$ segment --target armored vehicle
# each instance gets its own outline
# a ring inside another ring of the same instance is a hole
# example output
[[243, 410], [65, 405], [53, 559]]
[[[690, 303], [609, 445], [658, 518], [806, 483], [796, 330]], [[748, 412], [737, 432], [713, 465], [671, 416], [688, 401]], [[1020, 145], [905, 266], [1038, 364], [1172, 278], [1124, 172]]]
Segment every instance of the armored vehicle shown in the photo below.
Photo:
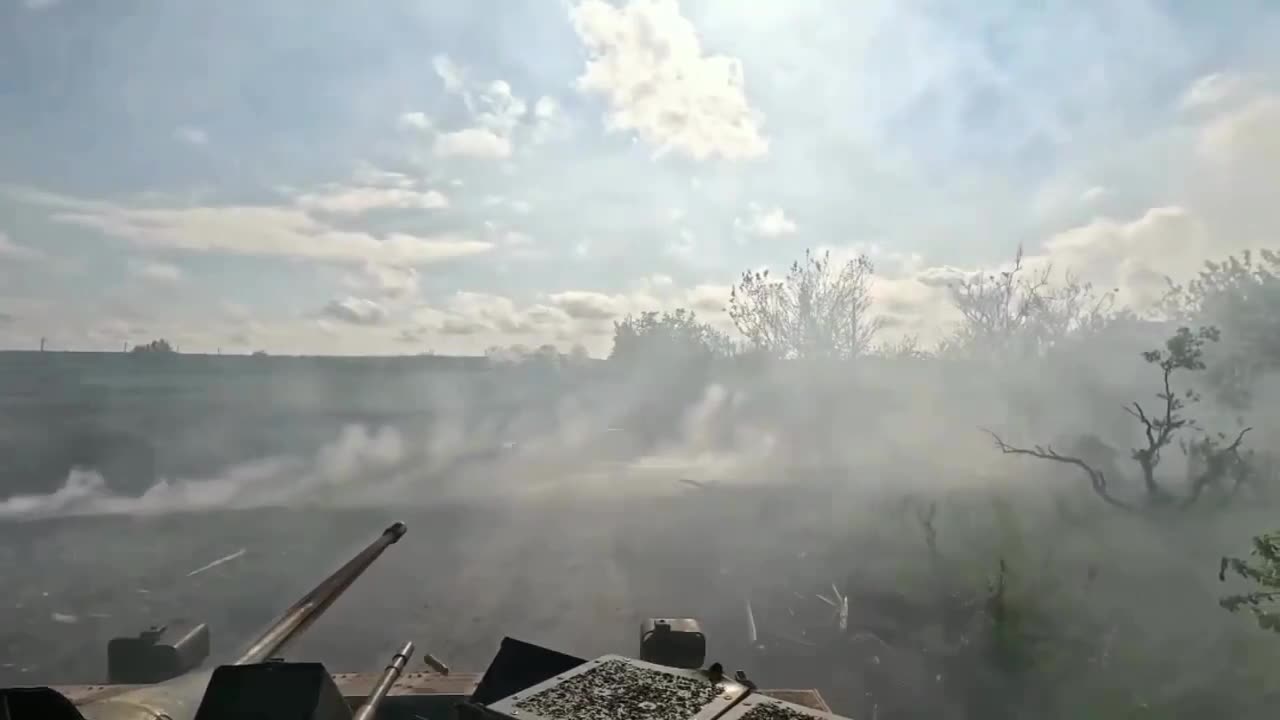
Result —
[[12, 687], [0, 689], [0, 720], [511, 720], [838, 720], [815, 689], [763, 689], [741, 672], [730, 673], [718, 662], [707, 662], [705, 638], [697, 621], [690, 618], [652, 618], [641, 624], [637, 658], [614, 654], [588, 660], [511, 638], [504, 639], [484, 673], [455, 672], [429, 653], [417, 654], [411, 641], [394, 650], [382, 672], [334, 673], [320, 663], [284, 659], [281, 652], [302, 633], [389, 547], [407, 533], [404, 523], [396, 523], [280, 615], [230, 663], [211, 668], [204, 667], [209, 654], [209, 628], [205, 625], [153, 627], [134, 637], [113, 639], [108, 647], [107, 682], [101, 685]]

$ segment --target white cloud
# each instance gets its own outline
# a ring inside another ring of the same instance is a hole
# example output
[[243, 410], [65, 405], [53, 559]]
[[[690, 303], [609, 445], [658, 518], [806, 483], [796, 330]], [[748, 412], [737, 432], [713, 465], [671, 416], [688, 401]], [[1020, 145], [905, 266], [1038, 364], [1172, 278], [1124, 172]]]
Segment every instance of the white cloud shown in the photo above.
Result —
[[1180, 105], [1185, 110], [1200, 110], [1214, 108], [1239, 97], [1248, 89], [1249, 82], [1245, 77], [1232, 73], [1212, 73], [1197, 79], [1182, 96]]
[[365, 187], [343, 187], [331, 189], [323, 193], [310, 193], [299, 196], [296, 201], [300, 207], [338, 214], [358, 214], [377, 209], [440, 209], [449, 207], [449, 199], [437, 190], [419, 191], [405, 188]]
[[183, 126], [175, 129], [174, 134], [175, 138], [185, 143], [198, 146], [208, 145], [209, 139], [207, 132], [200, 128], [192, 126]]
[[6, 233], [0, 231], [0, 262], [13, 262], [34, 260], [42, 256], [38, 251], [24, 245], [20, 245], [12, 241]]
[[508, 137], [527, 114], [528, 108], [524, 100], [514, 95], [511, 87], [506, 81], [494, 80], [478, 96], [478, 106], [475, 110], [475, 116], [481, 125], [504, 137]]
[[1280, 186], [1280, 95], [1262, 93], [1209, 118], [1200, 131], [1186, 189], [1189, 207], [1206, 218], [1223, 253], [1263, 245], [1273, 247], [1280, 232], [1280, 204], [1276, 200], [1276, 188]]
[[468, 128], [461, 130], [443, 133], [437, 136], [433, 148], [436, 155], [440, 157], [468, 157], [492, 159], [499, 159], [509, 157], [512, 151], [511, 140], [485, 128]]
[[[447, 92], [460, 98], [465, 106], [472, 126], [438, 133], [435, 139], [433, 149], [437, 157], [466, 157], [501, 159], [512, 156], [515, 133], [529, 114], [528, 104], [514, 93], [509, 83], [498, 78], [485, 84], [473, 83], [462, 68], [445, 55], [434, 57], [433, 65]], [[547, 108], [540, 103], [544, 112]]]
[[[1174, 206], [1151, 209], [1128, 221], [1100, 218], [1049, 237], [1039, 251], [1026, 253], [1024, 265], [1029, 273], [1051, 265], [1055, 269], [1054, 282], [1061, 282], [1066, 271], [1095, 286], [1099, 292], [1116, 290], [1118, 300], [1136, 309], [1148, 309], [1162, 298], [1168, 286], [1167, 279], [1181, 280], [1195, 273], [1204, 261], [1220, 255], [1203, 223], [1186, 209]], [[1006, 264], [965, 270], [947, 266], [920, 267], [918, 258], [898, 263], [879, 263], [872, 287], [876, 312], [890, 321], [886, 338], [909, 334], [930, 345], [944, 338], [961, 318], [950, 302], [949, 285], [965, 278], [1006, 269]]]
[[777, 207], [767, 210], [753, 204], [749, 208], [749, 217], [744, 220], [740, 218], [734, 221], [738, 226], [746, 231], [761, 237], [778, 237], [795, 233], [798, 228], [794, 221], [789, 218], [782, 209]]
[[379, 325], [387, 319], [389, 313], [378, 302], [364, 298], [348, 297], [343, 299], [331, 301], [320, 312], [321, 316], [349, 325], [368, 326]]
[[575, 291], [568, 291], [549, 295], [549, 299], [552, 305], [561, 310], [571, 318], [583, 320], [611, 320], [623, 314], [624, 301], [612, 296], [597, 292]]
[[[1246, 87], [1214, 75], [1212, 80], [1203, 79], [1187, 94], [1201, 113], [1197, 121], [1162, 149], [1162, 172], [1173, 181], [1160, 187], [1169, 198], [1145, 208], [1096, 217], [1047, 235], [1039, 247], [1030, 244], [1025, 261], [1030, 268], [1052, 264], [1059, 274], [1068, 270], [1101, 291], [1116, 289], [1120, 301], [1145, 310], [1165, 294], [1168, 278], [1178, 283], [1191, 277], [1209, 260], [1217, 260], [1244, 250], [1272, 246], [1280, 225], [1280, 203], [1275, 202], [1275, 188], [1280, 182], [1280, 96], [1265, 92], [1245, 93]], [[926, 337], [938, 337], [955, 317], [946, 293], [946, 284], [980, 269], [989, 273], [994, 267], [961, 270], [935, 266], [876, 280], [880, 306], [891, 306], [905, 325], [924, 329]], [[1079, 200], [1097, 206], [1105, 199], [1109, 205], [1145, 188], [1110, 185], [1086, 191]]]
[[300, 258], [343, 263], [423, 264], [486, 253], [494, 248], [492, 243], [455, 235], [422, 237], [401, 232], [379, 236], [367, 232], [337, 228], [320, 221], [301, 208], [265, 206], [134, 207], [66, 197], [35, 191], [18, 191], [10, 194], [19, 199], [50, 206], [53, 220], [95, 229], [105, 234], [126, 239], [142, 247], [262, 257]]
[[1100, 186], [1092, 186], [1080, 194], [1080, 203], [1087, 205], [1093, 204], [1104, 198], [1107, 194], [1107, 188]]
[[397, 120], [397, 125], [402, 129], [416, 131], [425, 131], [430, 129], [434, 126], [431, 120], [424, 112], [406, 112], [401, 114]]
[[451, 59], [444, 55], [437, 55], [433, 60], [433, 68], [443, 82], [446, 89], [451, 92], [462, 92], [464, 85], [463, 71]]
[[504, 243], [509, 246], [519, 247], [533, 244], [533, 238], [527, 234], [516, 230], [509, 230], [503, 236]]
[[517, 344], [535, 345], [550, 343], [564, 347], [580, 343], [598, 354], [607, 352], [612, 340], [613, 322], [629, 314], [685, 308], [698, 312], [703, 319], [727, 330], [723, 309], [727, 303], [729, 287], [716, 285], [678, 286], [667, 276], [652, 276], [639, 280], [628, 292], [610, 293], [587, 290], [569, 290], [541, 295], [524, 304], [504, 295], [475, 292], [458, 292], [441, 305], [420, 307], [414, 314], [414, 323], [403, 331], [402, 339], [417, 342], [429, 342], [436, 346], [447, 345], [449, 340], [464, 341], [472, 348]]
[[362, 186], [387, 187], [410, 189], [417, 185], [415, 179], [403, 173], [384, 170], [367, 163], [359, 163], [353, 175], [353, 179], [355, 183]]
[[182, 280], [183, 276], [181, 269], [171, 264], [155, 261], [131, 261], [129, 270], [137, 277], [153, 282], [165, 284], [174, 284]]
[[61, 0], [22, 0], [23, 5], [27, 10], [38, 11], [45, 10], [53, 7], [59, 4]]
[[549, 119], [555, 117], [558, 112], [558, 106], [554, 98], [547, 96], [541, 96], [535, 104], [534, 111], [535, 118], [544, 119]]
[[354, 290], [392, 300], [402, 300], [416, 297], [420, 290], [418, 270], [414, 267], [406, 265], [389, 265], [373, 263], [365, 263], [358, 272], [343, 275], [343, 284]]
[[1273, 161], [1280, 158], [1280, 100], [1280, 96], [1262, 95], [1240, 108], [1215, 117], [1204, 128], [1200, 136], [1199, 149], [1204, 159], [1219, 167], [1226, 165], [1233, 171], [1239, 170], [1241, 166], [1252, 166], [1256, 161], [1270, 169]]
[[766, 155], [769, 145], [762, 132], [760, 114], [748, 103], [741, 61], [728, 56], [705, 54], [699, 37], [691, 22], [682, 15], [676, 0], [631, 0], [620, 8], [601, 0], [582, 0], [571, 9], [571, 20], [588, 53], [587, 65], [577, 84], [580, 91], [603, 94], [608, 104], [607, 127], [613, 131], [635, 132], [645, 141], [656, 146], [658, 155], [674, 150], [698, 160], [720, 157], [731, 161]]
[[546, 342], [566, 335], [570, 318], [564, 313], [548, 305], [537, 303], [522, 307], [510, 298], [494, 294], [464, 291], [454, 294], [442, 308], [425, 307], [416, 312], [420, 334], [431, 333], [447, 335], [486, 336], [491, 341], [512, 342], [531, 336]]
[[696, 238], [693, 232], [686, 228], [681, 228], [675, 237], [666, 245], [665, 253], [671, 256], [687, 259], [693, 257], [696, 247]]

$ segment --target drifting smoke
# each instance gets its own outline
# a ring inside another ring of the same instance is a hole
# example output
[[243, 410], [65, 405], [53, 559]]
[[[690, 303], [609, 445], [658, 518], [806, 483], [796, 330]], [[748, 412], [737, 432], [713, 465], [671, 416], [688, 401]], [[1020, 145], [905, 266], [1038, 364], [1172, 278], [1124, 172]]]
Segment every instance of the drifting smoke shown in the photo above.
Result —
[[233, 465], [224, 471], [208, 478], [161, 480], [137, 497], [120, 496], [113, 493], [102, 476], [94, 469], [73, 469], [62, 487], [47, 495], [19, 495], [0, 502], [0, 518], [32, 518], [83, 515], [151, 514], [281, 506], [320, 496], [338, 495], [355, 485], [376, 485], [391, 478], [405, 457], [403, 439], [393, 427], [372, 431], [360, 426], [348, 426], [334, 442], [321, 448], [312, 459], [282, 456]]
[[[993, 428], [1018, 445], [1051, 442], [1065, 449], [1079, 436], [1094, 433], [1123, 450], [1141, 441], [1122, 405], [1158, 391], [1158, 380], [1135, 347], [1101, 348], [1023, 367], [869, 359], [855, 366], [723, 370], [692, 378], [579, 370], [493, 369], [479, 382], [402, 376], [349, 377], [361, 422], [291, 437], [257, 460], [228, 462], [213, 472], [161, 479], [139, 493], [122, 492], [93, 468], [74, 469], [55, 490], [0, 499], [0, 519], [25, 521], [0, 530], [32, 540], [25, 559], [0, 570], [48, 566], [107, 585], [120, 569], [148, 577], [150, 615], [191, 607], [233, 641], [257, 629], [355, 542], [364, 542], [365, 524], [341, 522], [353, 512], [393, 514], [408, 521], [411, 533], [296, 651], [344, 670], [373, 666], [409, 629], [454, 667], [482, 670], [500, 637], [512, 635], [584, 656], [633, 651], [638, 617], [671, 614], [699, 616], [712, 637], [717, 657], [752, 665], [773, 683], [818, 687], [842, 709], [855, 709], [872, 692], [885, 718], [888, 705], [918, 709], [929, 701], [912, 688], [937, 688], [936, 670], [911, 645], [937, 630], [926, 620], [886, 620], [912, 611], [927, 618], [939, 582], [982, 593], [999, 567], [1010, 567], [1009, 587], [1064, 617], [1052, 629], [1125, 648], [1089, 656], [1146, 689], [1204, 683], [1199, 665], [1181, 666], [1156, 682], [1145, 669], [1151, 657], [1170, 657], [1175, 646], [1204, 656], [1222, 654], [1230, 642], [1255, 642], [1251, 629], [1217, 608], [1216, 558], [1240, 548], [1269, 522], [1264, 512], [1238, 507], [1177, 522], [1152, 522], [1108, 512], [1075, 468], [1000, 455], [980, 428]], [[823, 661], [769, 654], [787, 647], [819, 652], [787, 624], [799, 616], [832, 614], [832, 629], [874, 645], [881, 679], [860, 665], [826, 679]], [[303, 370], [279, 380], [287, 391], [264, 401], [294, 413], [288, 423], [305, 425], [337, 404], [343, 386]], [[78, 616], [83, 629], [96, 611], [119, 612], [65, 584], [49, 598], [23, 598], [24, 605]], [[1247, 417], [1259, 446], [1279, 436], [1268, 402]], [[1195, 414], [1209, 428], [1230, 428], [1231, 414], [1206, 399]], [[174, 548], [118, 530], [107, 522], [158, 533]], [[1155, 587], [1169, 607], [1146, 607], [1133, 602]], [[85, 542], [95, 545], [93, 568], [76, 560]], [[58, 585], [48, 574], [35, 573], [25, 586]], [[1180, 472], [1176, 448], [1164, 462], [1170, 476]], [[233, 377], [217, 388], [224, 398], [237, 393]], [[425, 421], [406, 411], [414, 406], [434, 410]], [[371, 613], [396, 620], [370, 626]], [[868, 597], [891, 597], [887, 611]], [[198, 423], [189, 432], [219, 437]], [[97, 667], [76, 660], [87, 678]], [[169, 451], [199, 444], [182, 438]]]

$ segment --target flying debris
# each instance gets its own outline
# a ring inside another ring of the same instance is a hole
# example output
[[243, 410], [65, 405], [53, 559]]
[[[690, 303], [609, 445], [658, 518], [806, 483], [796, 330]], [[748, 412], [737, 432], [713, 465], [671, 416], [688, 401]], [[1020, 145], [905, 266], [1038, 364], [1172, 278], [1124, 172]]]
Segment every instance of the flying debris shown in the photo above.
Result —
[[215, 560], [207, 564], [188, 573], [186, 577], [192, 577], [218, 566], [244, 556], [247, 551], [246, 547], [239, 550], [224, 557]]

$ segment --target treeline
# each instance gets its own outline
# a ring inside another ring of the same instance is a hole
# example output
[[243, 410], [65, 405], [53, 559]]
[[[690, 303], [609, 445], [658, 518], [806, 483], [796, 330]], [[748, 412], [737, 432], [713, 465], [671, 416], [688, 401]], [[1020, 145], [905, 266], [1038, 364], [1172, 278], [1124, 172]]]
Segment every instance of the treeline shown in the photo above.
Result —
[[1205, 265], [1197, 277], [1184, 284], [1171, 284], [1159, 305], [1141, 311], [1119, 304], [1115, 290], [1099, 291], [1067, 270], [1056, 283], [1052, 265], [1029, 269], [1020, 247], [1009, 269], [957, 279], [946, 288], [958, 322], [941, 341], [927, 348], [912, 334], [888, 340], [889, 315], [878, 312], [872, 297], [873, 263], [865, 254], [838, 265], [826, 254], [808, 252], [779, 277], [767, 271], [746, 271], [735, 284], [725, 312], [737, 335], [730, 335], [688, 309], [645, 312], [616, 321], [610, 360], [622, 362], [648, 361], [658, 357], [681, 359], [720, 359], [748, 355], [779, 360], [851, 360], [871, 356], [894, 358], [961, 358], [1004, 362], [1043, 358], [1060, 349], [1075, 350], [1095, 342], [1157, 332], [1172, 336], [1179, 327], [1214, 327], [1226, 341], [1209, 376], [1227, 401], [1245, 402], [1250, 380], [1280, 366], [1280, 254], [1273, 251], [1247, 252]]

